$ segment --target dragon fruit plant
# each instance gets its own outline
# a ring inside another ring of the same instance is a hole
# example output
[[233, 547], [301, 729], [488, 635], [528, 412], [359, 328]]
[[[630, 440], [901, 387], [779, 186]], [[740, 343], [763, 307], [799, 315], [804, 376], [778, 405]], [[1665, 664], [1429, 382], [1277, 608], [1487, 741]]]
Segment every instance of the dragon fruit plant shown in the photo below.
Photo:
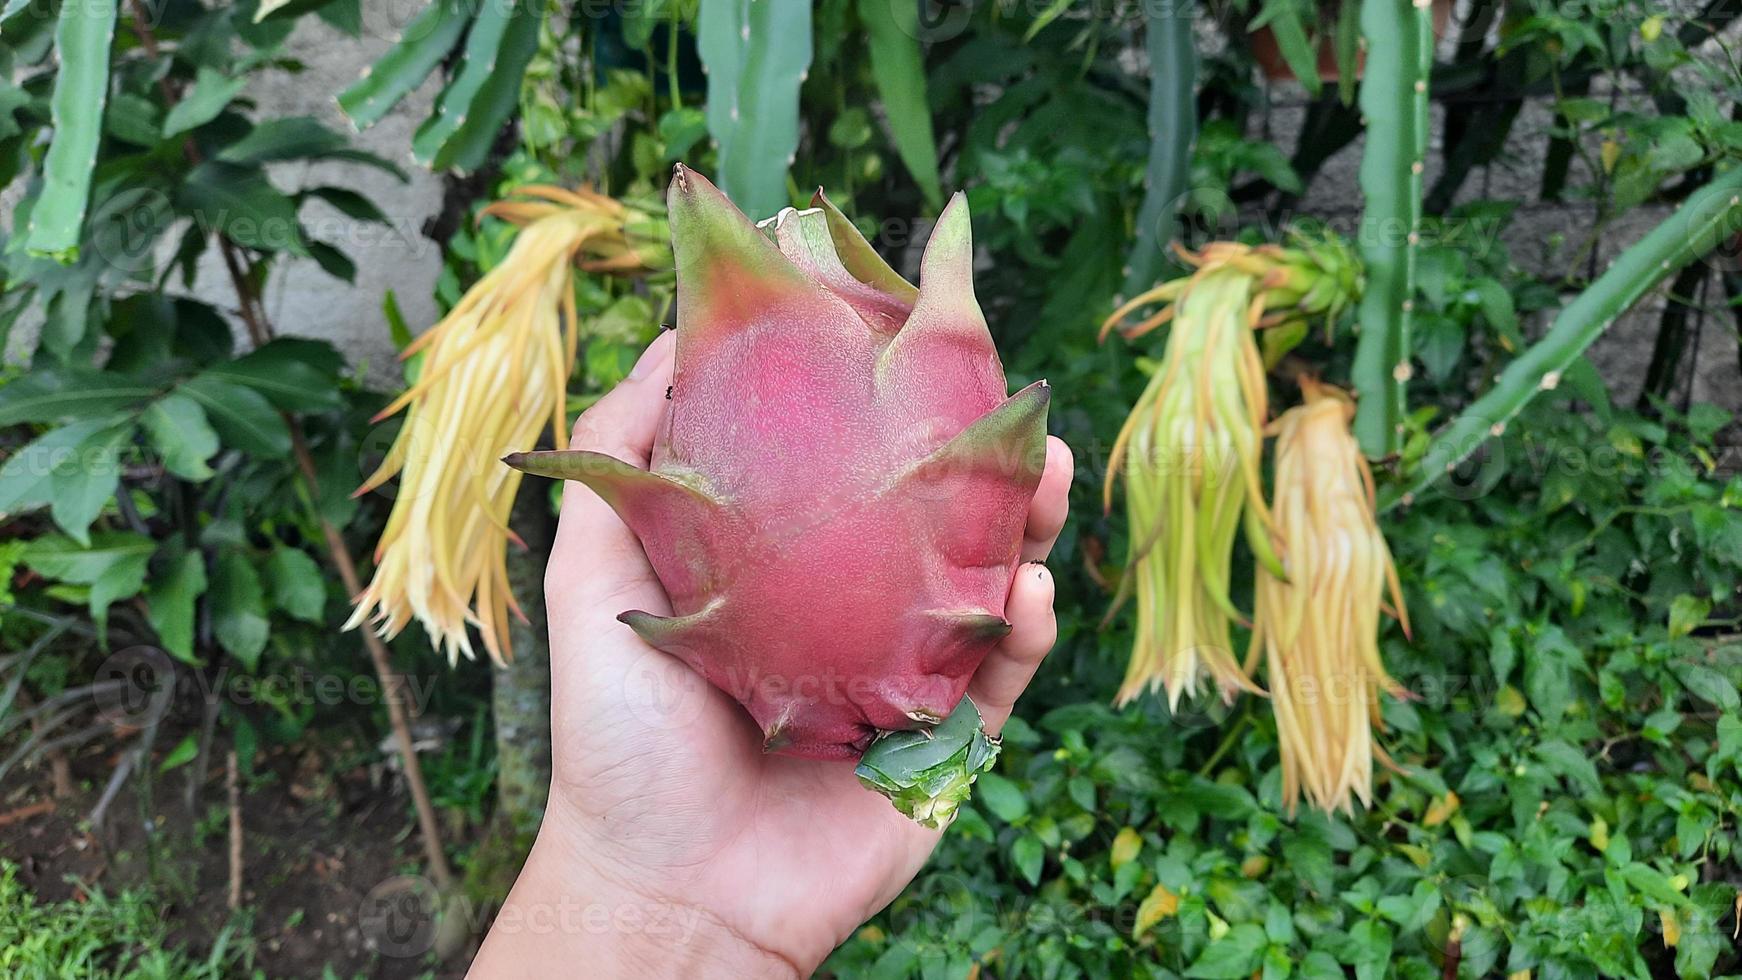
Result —
[[517, 453], [507, 462], [528, 473], [580, 481], [600, 495], [637, 535], [672, 603], [671, 617], [628, 609], [618, 617], [651, 645], [682, 660], [744, 706], [764, 734], [766, 751], [823, 760], [861, 760], [859, 776], [910, 816], [934, 826], [947, 821], [996, 750], [965, 694], [970, 676], [1012, 625], [1003, 617], [1029, 505], [1043, 471], [1049, 387], [1039, 381], [1012, 396], [973, 289], [970, 214], [960, 193], [943, 210], [923, 255], [918, 289], [895, 273], [819, 190], [810, 210], [786, 210], [754, 226], [707, 179], [679, 165], [667, 196], [679, 295], [674, 383], [648, 471], [592, 451]]

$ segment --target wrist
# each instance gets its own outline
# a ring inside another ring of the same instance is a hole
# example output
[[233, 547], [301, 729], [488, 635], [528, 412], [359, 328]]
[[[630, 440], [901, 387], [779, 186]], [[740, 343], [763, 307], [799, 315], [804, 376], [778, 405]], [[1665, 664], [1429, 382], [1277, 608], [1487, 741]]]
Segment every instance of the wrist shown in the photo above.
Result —
[[552, 812], [548, 817], [511, 893], [495, 919], [468, 976], [480, 978], [540, 975], [579, 975], [605, 978], [718, 977], [785, 978], [807, 976], [810, 970], [744, 936], [713, 911], [695, 903], [674, 899], [585, 853], [582, 836], [571, 833]]

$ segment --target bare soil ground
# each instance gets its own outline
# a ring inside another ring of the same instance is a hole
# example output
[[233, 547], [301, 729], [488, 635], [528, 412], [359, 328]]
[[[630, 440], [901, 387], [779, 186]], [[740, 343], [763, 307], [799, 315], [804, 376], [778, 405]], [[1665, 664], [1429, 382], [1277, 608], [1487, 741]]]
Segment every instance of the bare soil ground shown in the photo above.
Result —
[[[406, 798], [395, 775], [374, 764], [334, 772], [332, 751], [301, 747], [264, 756], [242, 793], [242, 921], [254, 946], [253, 966], [271, 977], [459, 978], [488, 915], [464, 908], [445, 937], [421, 908], [420, 849]], [[98, 745], [69, 757], [72, 795], [55, 798], [48, 765], [13, 772], [0, 792], [0, 855], [20, 865], [19, 879], [44, 901], [81, 900], [89, 888], [148, 890], [171, 927], [173, 942], [201, 956], [233, 919], [226, 902], [230, 871], [227, 809], [222, 752], [216, 752], [191, 810], [186, 798], [194, 767], [182, 766], [145, 783], [133, 778], [113, 801], [102, 826], [93, 831], [84, 824], [117, 762], [115, 747]], [[444, 963], [436, 959], [436, 945], [455, 947]], [[175, 746], [178, 736], [159, 739], [159, 746]], [[147, 770], [156, 774], [163, 749]]]

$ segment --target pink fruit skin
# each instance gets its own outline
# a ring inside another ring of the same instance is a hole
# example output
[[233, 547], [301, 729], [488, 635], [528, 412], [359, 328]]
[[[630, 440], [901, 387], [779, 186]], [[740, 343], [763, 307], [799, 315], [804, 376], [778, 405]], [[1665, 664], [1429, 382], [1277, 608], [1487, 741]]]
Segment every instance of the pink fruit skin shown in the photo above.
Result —
[[1042, 381], [1007, 399], [1003, 371], [972, 290], [972, 246], [965, 198], [958, 194], [941, 215], [923, 258], [918, 294], [888, 271], [843, 220], [831, 227], [825, 210], [785, 211], [767, 228], [754, 227], [708, 180], [679, 166], [668, 196], [678, 280], [677, 351], [669, 414], [654, 445], [650, 475], [596, 454], [575, 453], [567, 473], [599, 491], [638, 536], [674, 607], [671, 618], [631, 610], [620, 617], [650, 643], [683, 660], [745, 707], [765, 733], [768, 751], [821, 759], [857, 759], [879, 730], [914, 728], [942, 719], [956, 706], [980, 662], [1010, 629], [1003, 617], [1031, 500], [1044, 463], [1048, 388]]

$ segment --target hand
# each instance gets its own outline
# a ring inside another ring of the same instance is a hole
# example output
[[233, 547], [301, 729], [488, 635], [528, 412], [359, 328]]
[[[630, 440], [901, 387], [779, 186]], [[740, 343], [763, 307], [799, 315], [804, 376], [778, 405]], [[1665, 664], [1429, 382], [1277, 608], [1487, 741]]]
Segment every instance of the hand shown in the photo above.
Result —
[[[677, 660], [649, 647], [614, 617], [627, 608], [669, 615], [670, 605], [636, 538], [601, 499], [579, 483], [565, 484], [560, 522], [546, 577], [553, 688], [553, 782], [545, 820], [530, 858], [472, 970], [475, 976], [662, 974], [760, 976], [807, 975], [850, 933], [894, 898], [922, 866], [942, 835], [914, 824], [858, 782], [850, 764], [764, 755], [761, 734], [739, 705]], [[1019, 566], [1005, 610], [1013, 630], [985, 660], [968, 688], [990, 731], [998, 732], [1055, 638], [1052, 577], [1043, 564], [1065, 520], [1073, 460], [1065, 444], [1049, 437], [1045, 470], [1030, 509]], [[671, 380], [674, 340], [668, 332], [648, 347], [630, 377], [578, 419], [572, 444], [646, 467]], [[531, 925], [541, 911], [551, 926], [541, 932]]]

